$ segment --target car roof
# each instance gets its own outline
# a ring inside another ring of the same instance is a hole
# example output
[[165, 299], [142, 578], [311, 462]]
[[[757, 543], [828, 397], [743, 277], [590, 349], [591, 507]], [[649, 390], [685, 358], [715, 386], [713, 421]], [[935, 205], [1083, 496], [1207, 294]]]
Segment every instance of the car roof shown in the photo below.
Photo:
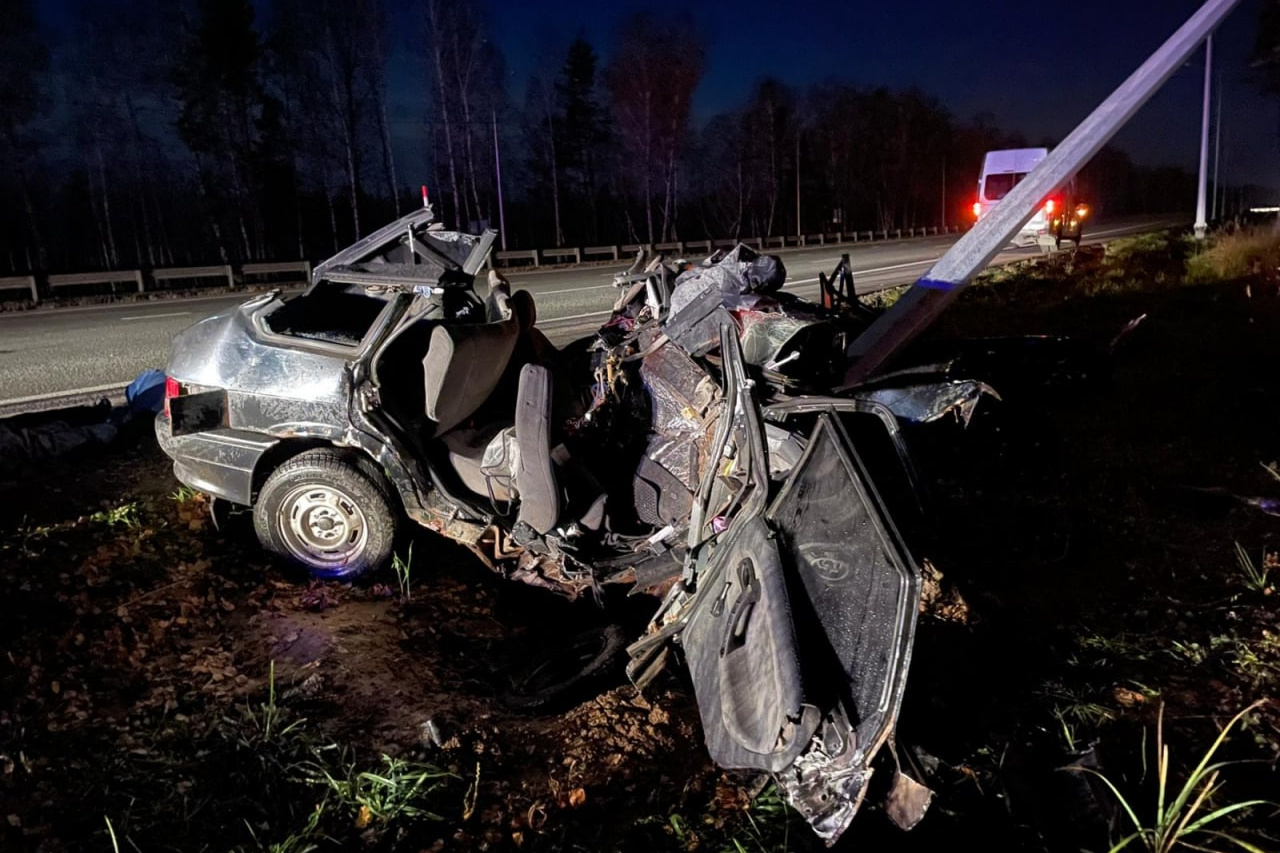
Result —
[[435, 221], [432, 208], [424, 206], [367, 235], [315, 267], [313, 281], [324, 279], [385, 287], [398, 287], [408, 290], [418, 285], [439, 283], [443, 278], [458, 283], [471, 280], [487, 259], [497, 233], [491, 228], [479, 235], [447, 230]]

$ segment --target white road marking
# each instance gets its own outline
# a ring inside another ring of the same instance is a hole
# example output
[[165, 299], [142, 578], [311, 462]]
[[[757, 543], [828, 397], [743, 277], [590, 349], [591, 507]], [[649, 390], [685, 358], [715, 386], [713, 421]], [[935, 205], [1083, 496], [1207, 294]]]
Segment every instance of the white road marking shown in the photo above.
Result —
[[601, 285], [545, 291], [534, 291], [535, 295], [539, 297], [568, 293], [574, 293], [602, 289], [614, 289], [615, 285], [609, 284], [607, 285]]
[[192, 312], [187, 311], [185, 312], [176, 312], [156, 314], [142, 315], [123, 317], [119, 319], [123, 322], [134, 321], [151, 319], [177, 317], [190, 315]]
[[[166, 301], [184, 305], [213, 302], [231, 302], [240, 303], [270, 291], [261, 289], [260, 291], [247, 291], [242, 294], [225, 294], [213, 296], [147, 300], [139, 300], [129, 303], [115, 303], [76, 307], [39, 308], [25, 311], [0, 312], [0, 321], [35, 316], [60, 316], [84, 313], [116, 312], [160, 303]], [[281, 292], [286, 295], [301, 291], [300, 287], [281, 287]]]
[[596, 317], [607, 316], [613, 314], [612, 310], [599, 311], [561, 317], [548, 318], [547, 324], [576, 320], [585, 319]]
[[929, 264], [936, 262], [940, 256], [929, 259], [913, 262], [877, 268], [861, 270], [854, 270], [854, 275], [865, 274], [872, 274], [891, 271]]
[[1163, 227], [1173, 227], [1174, 223], [1158, 223], [1155, 225], [1138, 225], [1096, 232], [1085, 232], [1085, 239], [1092, 237], [1105, 236], [1111, 234], [1118, 234], [1133, 231], [1151, 231]]
[[128, 384], [131, 380], [104, 385], [46, 393], [37, 395], [0, 400], [0, 405], [18, 405], [43, 401], [56, 398], [95, 394], [111, 391], [123, 391]]

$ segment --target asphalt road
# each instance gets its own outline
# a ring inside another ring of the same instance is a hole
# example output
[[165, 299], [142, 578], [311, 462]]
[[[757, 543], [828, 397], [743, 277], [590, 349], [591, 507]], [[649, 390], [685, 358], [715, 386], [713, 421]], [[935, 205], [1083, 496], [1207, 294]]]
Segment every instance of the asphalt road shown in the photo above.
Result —
[[[104, 396], [118, 398], [124, 386], [145, 369], [165, 366], [173, 335], [205, 316], [228, 309], [247, 298], [242, 294], [0, 314], [0, 416], [95, 400]], [[843, 252], [849, 252], [859, 294], [915, 281], [958, 237], [953, 236], [875, 243], [862, 243], [779, 250], [788, 272], [786, 289], [803, 297], [816, 298], [818, 271], [831, 272]], [[536, 298], [538, 322], [554, 343], [561, 344], [595, 330], [608, 314], [616, 294], [610, 279], [624, 264], [507, 273], [513, 287], [528, 289]], [[1146, 220], [1103, 226], [1085, 239], [1088, 244], [1178, 223]], [[1038, 250], [1031, 248], [1003, 252], [996, 263], [1030, 257]]]

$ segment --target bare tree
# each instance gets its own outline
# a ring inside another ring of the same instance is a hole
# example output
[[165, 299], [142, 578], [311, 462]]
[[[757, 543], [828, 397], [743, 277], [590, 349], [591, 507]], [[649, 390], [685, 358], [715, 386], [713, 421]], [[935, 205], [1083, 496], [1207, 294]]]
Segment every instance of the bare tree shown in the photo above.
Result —
[[496, 187], [491, 161], [484, 153], [491, 150], [491, 115], [505, 112], [504, 92], [505, 67], [500, 53], [486, 35], [483, 21], [475, 4], [427, 0], [426, 7], [427, 38], [430, 44], [431, 70], [435, 85], [436, 102], [434, 106], [442, 126], [451, 192], [460, 225], [465, 226], [488, 219]]
[[392, 200], [395, 214], [398, 218], [401, 214], [399, 185], [396, 172], [395, 159], [387, 113], [387, 85], [385, 71], [389, 56], [387, 49], [385, 14], [380, 5], [377, 10], [380, 17], [373, 25], [371, 34], [373, 55], [377, 72], [371, 79], [372, 96], [375, 104], [375, 117], [378, 124], [378, 133], [381, 144], [383, 165], [388, 192]]
[[544, 76], [535, 76], [529, 80], [528, 93], [529, 134], [535, 153], [535, 159], [541, 161], [534, 166], [550, 185], [553, 217], [553, 238], [556, 246], [565, 246], [565, 236], [561, 216], [561, 163], [558, 154], [559, 112], [554, 88]]
[[444, 0], [427, 0], [428, 37], [430, 41], [437, 95], [435, 107], [439, 113], [443, 132], [446, 159], [455, 218], [461, 226], [465, 220], [462, 210], [462, 199], [459, 191], [457, 162], [454, 149], [454, 129], [450, 109], [452, 101], [449, 91], [449, 78], [445, 70], [446, 47], [450, 29], [455, 25], [453, 11], [457, 6]]
[[[647, 240], [664, 239], [672, 233], [677, 195], [677, 162], [685, 138], [693, 95], [704, 69], [704, 52], [689, 20], [664, 22], [643, 13], [631, 19], [622, 30], [617, 50], [606, 74], [629, 180], [643, 202]], [[655, 213], [662, 217], [655, 230]], [[655, 201], [661, 206], [655, 211]]]
[[[29, 184], [29, 176], [35, 149], [29, 125], [36, 114], [41, 95], [39, 80], [48, 60], [47, 49], [38, 35], [32, 3], [28, 0], [0, 0], [0, 20], [6, 22], [0, 28], [0, 158], [12, 175], [12, 186], [8, 180], [0, 184], [0, 191], [7, 195], [11, 192], [19, 196], [19, 206], [25, 213], [25, 221], [17, 232], [23, 235], [24, 268], [45, 267], [47, 259]], [[18, 266], [11, 261], [11, 269]]]
[[[247, 258], [262, 253], [264, 196], [259, 192], [260, 164], [268, 153], [263, 144], [268, 117], [276, 116], [262, 82], [262, 47], [254, 22], [254, 10], [248, 0], [200, 0], [199, 18], [195, 21], [173, 74], [179, 105], [177, 131], [194, 158], [202, 198], [212, 206], [210, 214], [225, 218], [233, 227], [239, 239], [236, 255]], [[224, 245], [220, 251], [225, 255], [230, 246]]]
[[[345, 193], [353, 238], [363, 233], [362, 216], [369, 168], [379, 173], [393, 199], [397, 194], [397, 178], [386, 113], [388, 56], [385, 13], [377, 0], [279, 0], [274, 4], [270, 43], [272, 59], [272, 90], [282, 105], [292, 140], [282, 140], [282, 146], [294, 148], [293, 159], [302, 173], [300, 190]], [[330, 230], [335, 243], [340, 242], [334, 210]], [[325, 205], [336, 204], [331, 196]]]

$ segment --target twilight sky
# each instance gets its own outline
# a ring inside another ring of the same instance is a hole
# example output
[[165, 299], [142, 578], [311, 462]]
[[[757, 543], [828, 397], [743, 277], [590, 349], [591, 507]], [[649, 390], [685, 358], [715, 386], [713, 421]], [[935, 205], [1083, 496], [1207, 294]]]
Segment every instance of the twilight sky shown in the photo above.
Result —
[[[830, 78], [897, 87], [915, 85], [939, 97], [959, 118], [992, 112], [1001, 126], [1024, 133], [1032, 142], [1063, 137], [1202, 4], [1197, 0], [1069, 0], [1055, 14], [1052, 2], [927, 0], [831, 0], [704, 0], [692, 6], [695, 21], [708, 38], [708, 69], [694, 103], [701, 118], [746, 100], [753, 83], [766, 73], [800, 86]], [[1215, 65], [1223, 84], [1223, 179], [1280, 187], [1280, 100], [1263, 97], [1249, 82], [1248, 58], [1252, 48], [1260, 0], [1243, 0], [1215, 38]], [[491, 22], [517, 81], [525, 78], [534, 61], [531, 35], [544, 34], [567, 41], [580, 29], [606, 57], [619, 21], [635, 10], [678, 13], [691, 6], [679, 0], [616, 3], [581, 0], [490, 0]], [[1198, 56], [1171, 79], [1117, 140], [1139, 163], [1195, 165], [1198, 157], [1203, 58]]]
[[[1051, 3], [1022, 0], [828, 0], [703, 0], [695, 5], [681, 0], [455, 0], [481, 3], [509, 69], [513, 102], [521, 105], [525, 83], [533, 70], [558, 65], [571, 38], [582, 32], [607, 62], [620, 25], [636, 10], [675, 15], [690, 10], [707, 48], [707, 72], [695, 96], [695, 121], [742, 104], [757, 79], [768, 74], [800, 88], [829, 78], [899, 88], [915, 85], [936, 96], [959, 118], [990, 112], [1000, 126], [1022, 133], [1032, 142], [1063, 137], [1202, 4], [1197, 0], [1068, 0], [1055, 12]], [[1215, 39], [1215, 63], [1222, 89], [1223, 181], [1280, 187], [1280, 100], [1263, 97], [1249, 81], [1248, 57], [1252, 48], [1260, 0], [1243, 0]], [[1180, 70], [1116, 140], [1142, 164], [1195, 166], [1198, 154], [1203, 54]], [[426, 109], [428, 87], [416, 48], [421, 26], [408, 0], [384, 0], [395, 36], [391, 111], [397, 146], [410, 174], [422, 162], [421, 121]], [[77, 0], [38, 0], [42, 22], [54, 32], [65, 29]], [[254, 0], [265, 27], [271, 0]], [[654, 45], [656, 51], [678, 49], [678, 45]]]

